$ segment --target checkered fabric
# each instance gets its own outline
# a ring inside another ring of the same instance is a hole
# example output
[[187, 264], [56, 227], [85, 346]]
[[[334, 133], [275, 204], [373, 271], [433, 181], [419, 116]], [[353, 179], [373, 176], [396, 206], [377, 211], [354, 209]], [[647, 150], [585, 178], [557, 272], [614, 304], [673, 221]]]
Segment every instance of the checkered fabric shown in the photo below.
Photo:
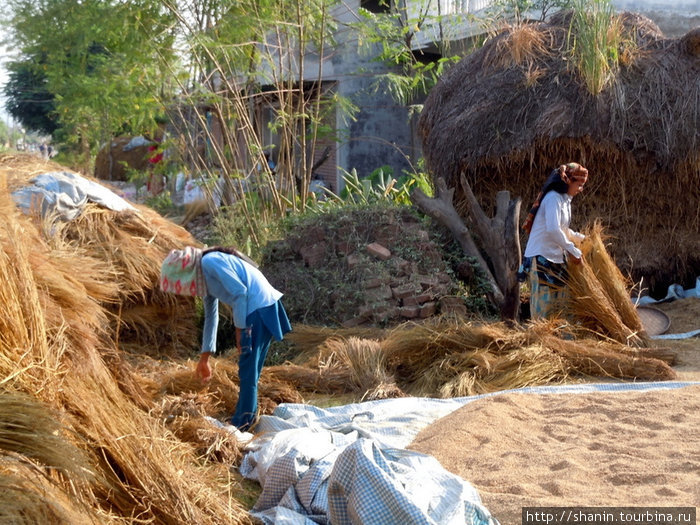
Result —
[[658, 382], [654, 383], [606, 383], [532, 387], [454, 399], [404, 398], [381, 400], [323, 409], [303, 404], [280, 404], [272, 415], [262, 415], [256, 428], [257, 436], [248, 446], [239, 470], [244, 477], [259, 481], [264, 490], [251, 514], [267, 524], [292, 524], [296, 525], [378, 523], [493, 525], [498, 523], [482, 505], [478, 493], [469, 483], [448, 472], [432, 457], [404, 449], [422, 429], [434, 421], [474, 400], [506, 393], [531, 393], [571, 395], [597, 391], [616, 392], [679, 388], [700, 382]]

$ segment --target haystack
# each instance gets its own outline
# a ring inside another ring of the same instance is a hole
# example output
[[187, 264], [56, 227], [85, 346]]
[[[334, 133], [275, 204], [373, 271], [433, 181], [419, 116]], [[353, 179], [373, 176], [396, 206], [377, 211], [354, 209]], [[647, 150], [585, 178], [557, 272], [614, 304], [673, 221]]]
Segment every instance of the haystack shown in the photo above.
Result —
[[[45, 218], [34, 217], [34, 227], [48, 232], [47, 241], [56, 253], [50, 254], [54, 264], [62, 264], [71, 280], [87, 275], [84, 293], [102, 306], [109, 319], [108, 335], [123, 349], [132, 349], [140, 353], [155, 352], [171, 356], [185, 355], [198, 345], [197, 316], [193, 300], [161, 292], [158, 287], [160, 264], [171, 249], [198, 243], [187, 231], [162, 217], [146, 206], [135, 205], [137, 212], [116, 212], [89, 202], [79, 217], [69, 222], [49, 221]], [[6, 174], [7, 186], [10, 191], [29, 185], [32, 178], [42, 173], [67, 171], [64, 167], [51, 162], [47, 163], [28, 155], [2, 155], [0, 159], [0, 170]], [[58, 259], [56, 254], [62, 249], [75, 254], [76, 259]], [[68, 287], [76, 289], [73, 283]]]
[[615, 241], [612, 248], [618, 267], [638, 282], [642, 277], [654, 293], [663, 293], [670, 281], [692, 284], [700, 271], [700, 209], [697, 204], [700, 192], [700, 137], [696, 128], [700, 118], [700, 28], [679, 39], [665, 39], [655, 23], [644, 17], [626, 12], [619, 15], [626, 39], [636, 42], [619, 50], [623, 62], [612, 80], [597, 97], [590, 94], [565, 52], [570, 13], [554, 15], [549, 23], [533, 23], [506, 29], [448, 71], [427, 97], [419, 123], [427, 165], [435, 177], [443, 177], [460, 198], [460, 173], [464, 173], [484, 209], [491, 209], [494, 194], [503, 189], [523, 198], [522, 214], [526, 214], [549, 171], [564, 162], [577, 161], [587, 166], [591, 175], [585, 191], [574, 203], [574, 227], [578, 229], [598, 217]]
[[146, 171], [149, 165], [149, 157], [154, 154], [148, 150], [153, 142], [144, 139], [139, 142], [134, 140], [140, 137], [123, 136], [114, 138], [101, 148], [96, 157], [94, 174], [96, 178], [107, 181], [127, 181], [128, 170], [141, 171]]
[[[98, 254], [110, 251], [96, 239], [94, 245], [76, 243], [75, 238], [62, 232], [46, 237], [36, 217], [19, 212], [9, 194], [7, 175], [15, 183], [36, 171], [36, 167], [23, 159], [3, 157], [0, 164], [5, 169], [0, 182], [0, 307], [0, 373], [1, 382], [0, 407], [17, 406], [20, 401], [32, 420], [15, 415], [15, 423], [0, 430], [0, 485], [18, 496], [10, 504], [3, 500], [2, 510], [11, 522], [24, 522], [89, 523], [123, 523], [135, 520], [157, 523], [249, 523], [248, 515], [233, 496], [228, 472], [201, 465], [192, 446], [177, 439], [158, 419], [142, 409], [148, 398], [116, 348], [116, 322], [107, 297], [118, 303], [129, 276], [119, 270], [126, 267], [136, 271], [140, 266], [128, 266], [128, 262], [145, 258], [119, 256], [120, 244], [112, 246], [113, 258], [100, 259]], [[150, 243], [137, 243], [147, 254], [164, 249], [164, 242], [173, 242], [169, 235], [161, 242], [157, 219], [153, 231], [147, 223], [133, 228], [135, 236], [150, 230]], [[119, 288], [110, 287], [116, 276]]]

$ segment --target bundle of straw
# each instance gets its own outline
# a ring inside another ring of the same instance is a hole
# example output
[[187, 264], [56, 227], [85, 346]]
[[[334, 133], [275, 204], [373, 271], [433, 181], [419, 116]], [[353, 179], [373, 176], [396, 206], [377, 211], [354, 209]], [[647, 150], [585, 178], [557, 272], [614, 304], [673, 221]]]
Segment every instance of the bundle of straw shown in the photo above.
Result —
[[269, 379], [276, 382], [286, 383], [294, 386], [299, 392], [306, 393], [331, 394], [340, 394], [348, 392], [347, 371], [343, 369], [339, 369], [327, 368], [321, 369], [317, 366], [310, 365], [299, 365], [291, 363], [287, 363], [283, 365], [272, 366], [264, 368], [261, 377], [261, 381]]
[[[64, 274], [78, 278], [84, 284], [75, 289], [79, 292], [86, 294], [103, 307], [102, 315], [107, 315], [109, 320], [109, 337], [122, 343], [128, 348], [132, 345], [157, 354], [184, 355], [198, 344], [197, 319], [194, 300], [161, 292], [158, 287], [160, 265], [170, 249], [199, 244], [186, 230], [165, 219], [148, 207], [136, 205], [136, 212], [116, 212], [89, 202], [77, 218], [69, 222], [60, 221], [53, 217], [36, 217], [34, 226], [45, 238], [52, 251], [51, 256], [56, 264], [72, 264], [72, 272]], [[32, 177], [48, 171], [66, 171], [62, 166], [43, 162], [29, 155], [0, 155], [0, 169], [4, 168], [9, 188], [13, 190], [28, 185]], [[59, 255], [72, 251], [73, 258]], [[85, 176], [94, 183], [103, 183]], [[81, 262], [76, 267], [76, 257]]]
[[566, 315], [581, 326], [592, 332], [601, 334], [624, 344], [642, 346], [649, 344], [646, 335], [643, 331], [641, 321], [632, 304], [626, 282], [605, 249], [602, 236], [602, 227], [596, 223], [587, 233], [581, 248], [583, 256], [580, 264], [568, 264], [569, 277], [568, 286], [570, 296], [566, 309]]
[[605, 247], [606, 236], [602, 224], [597, 220], [589, 230], [583, 243], [586, 258], [609, 299], [615, 307], [623, 323], [632, 330], [642, 335], [643, 327], [641, 321], [630, 298], [631, 283], [624, 277]]
[[307, 362], [310, 357], [317, 355], [318, 348], [331, 338], [344, 339], [352, 337], [363, 339], [382, 339], [386, 334], [386, 330], [380, 328], [370, 327], [336, 328], [299, 324], [294, 324], [294, 330], [285, 336], [285, 339], [300, 349], [299, 353], [294, 360], [295, 363], [300, 364]]
[[92, 525], [96, 523], [119, 523], [114, 517], [101, 512], [99, 508], [78, 501], [70, 489], [70, 484], [62, 480], [58, 480], [51, 476], [45, 468], [23, 457], [5, 456], [0, 455], [0, 523], [26, 525], [61, 523], [80, 525]]
[[568, 361], [575, 370], [580, 374], [597, 377], [606, 377], [626, 379], [641, 379], [654, 381], [661, 380], [671, 380], [676, 378], [676, 374], [666, 362], [652, 357], [637, 356], [621, 351], [612, 351], [609, 344], [605, 345], [592, 344], [589, 340], [586, 345], [576, 341], [551, 338], [546, 343]]

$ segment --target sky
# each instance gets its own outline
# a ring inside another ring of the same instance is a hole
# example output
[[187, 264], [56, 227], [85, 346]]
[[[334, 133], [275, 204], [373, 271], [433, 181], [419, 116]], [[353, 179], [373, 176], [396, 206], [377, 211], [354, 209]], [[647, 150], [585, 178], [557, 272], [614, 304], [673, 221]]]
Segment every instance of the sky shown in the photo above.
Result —
[[4, 108], [5, 102], [4, 96], [3, 96], [5, 84], [7, 80], [7, 73], [4, 66], [5, 61], [7, 57], [7, 53], [4, 46], [0, 45], [0, 116], [3, 121], [7, 122], [8, 117], [6, 112]]

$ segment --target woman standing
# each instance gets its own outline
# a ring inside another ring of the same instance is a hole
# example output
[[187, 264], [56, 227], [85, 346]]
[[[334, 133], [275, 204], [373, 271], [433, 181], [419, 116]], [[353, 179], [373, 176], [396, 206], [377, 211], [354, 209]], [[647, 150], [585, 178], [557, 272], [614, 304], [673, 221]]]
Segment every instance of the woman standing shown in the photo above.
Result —
[[567, 261], [576, 264], [580, 263], [581, 251], [575, 244], [583, 240], [585, 236], [569, 228], [571, 217], [571, 200], [582, 191], [588, 178], [588, 169], [576, 163], [570, 163], [560, 166], [549, 175], [522, 228], [530, 234], [524, 254], [523, 269], [528, 272], [530, 283], [530, 310], [532, 319], [536, 319], [556, 316], [561, 312], [566, 295]]
[[242, 431], [246, 431], [255, 422], [257, 411], [257, 385], [272, 337], [279, 341], [292, 328], [281, 301], [282, 293], [275, 289], [251, 261], [234, 249], [218, 247], [204, 250], [188, 247], [183, 250], [172, 250], [163, 263], [161, 270], [161, 290], [168, 292], [203, 297], [205, 317], [201, 353], [195, 374], [204, 382], [208, 382], [212, 375], [209, 359], [216, 349], [216, 336], [218, 324], [218, 304], [220, 300], [232, 307], [236, 335], [236, 345], [239, 351], [239, 398], [231, 423]]

